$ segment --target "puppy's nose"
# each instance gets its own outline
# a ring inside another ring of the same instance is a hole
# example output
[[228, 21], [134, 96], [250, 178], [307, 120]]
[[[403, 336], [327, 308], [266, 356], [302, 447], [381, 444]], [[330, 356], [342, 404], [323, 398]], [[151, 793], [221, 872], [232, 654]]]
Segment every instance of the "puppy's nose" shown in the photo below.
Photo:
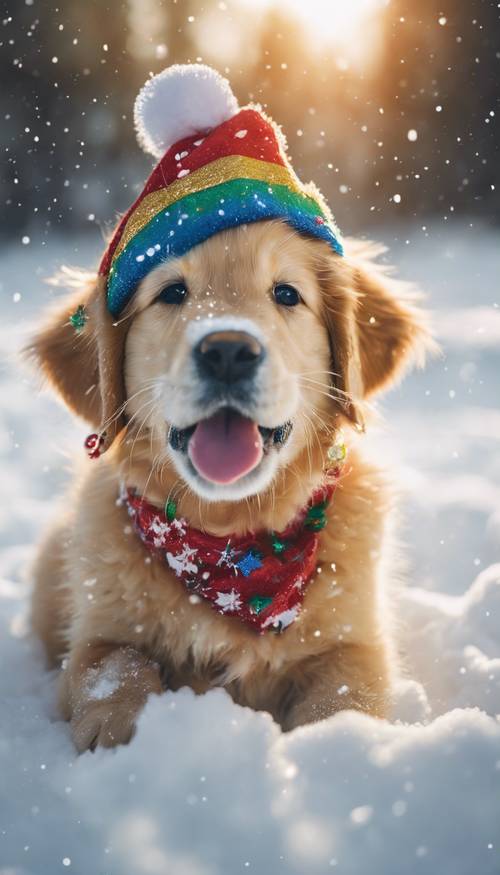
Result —
[[258, 366], [264, 357], [264, 349], [255, 337], [245, 332], [237, 331], [218, 331], [205, 336], [198, 344], [194, 351], [198, 366], [202, 375], [222, 382], [229, 383], [253, 377]]

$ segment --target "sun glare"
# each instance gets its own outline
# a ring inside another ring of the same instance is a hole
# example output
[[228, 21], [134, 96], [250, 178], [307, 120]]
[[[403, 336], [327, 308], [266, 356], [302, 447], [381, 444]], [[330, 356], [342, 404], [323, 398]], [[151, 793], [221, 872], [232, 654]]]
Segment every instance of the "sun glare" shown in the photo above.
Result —
[[300, 17], [315, 35], [339, 44], [362, 37], [362, 29], [368, 20], [383, 4], [382, 0], [349, 0], [345, 3], [338, 0], [281, 0], [281, 5], [286, 7], [293, 15]]
[[252, 7], [270, 8], [275, 7], [290, 14], [304, 24], [312, 40], [335, 47], [348, 61], [360, 61], [372, 55], [376, 44], [380, 14], [383, 8], [388, 5], [389, 0], [348, 0], [344, 3], [339, 0], [244, 0], [251, 3]]

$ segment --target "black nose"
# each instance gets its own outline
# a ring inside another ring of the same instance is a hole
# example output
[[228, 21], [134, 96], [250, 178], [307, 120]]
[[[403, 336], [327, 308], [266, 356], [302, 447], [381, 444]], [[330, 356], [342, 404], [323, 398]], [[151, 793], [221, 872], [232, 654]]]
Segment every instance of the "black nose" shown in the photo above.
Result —
[[253, 377], [258, 366], [264, 357], [264, 349], [257, 339], [251, 335], [241, 331], [219, 331], [207, 335], [199, 342], [194, 351], [196, 361], [201, 375], [221, 382], [230, 383]]

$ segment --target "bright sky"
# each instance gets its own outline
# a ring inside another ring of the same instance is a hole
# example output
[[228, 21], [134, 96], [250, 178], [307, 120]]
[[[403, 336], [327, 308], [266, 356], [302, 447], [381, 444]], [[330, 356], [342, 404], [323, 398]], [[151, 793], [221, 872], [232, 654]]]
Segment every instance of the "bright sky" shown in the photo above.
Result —
[[388, 4], [389, 0], [242, 0], [250, 6], [264, 8], [274, 5], [286, 9], [286, 11], [302, 20], [310, 32], [312, 37], [323, 42], [329, 42], [344, 50], [347, 56], [357, 55], [361, 43], [365, 48], [369, 34], [369, 25], [380, 10]]
[[[241, 17], [230, 15], [231, 6], [222, 1], [204, 9], [202, 14], [192, 18], [186, 18], [186, 27], [194, 27], [203, 59], [209, 62], [235, 64], [244, 52], [250, 55], [252, 36], [264, 12], [274, 6], [297, 20], [303, 27], [304, 39], [336, 52], [338, 68], [343, 69], [350, 65], [365, 66], [375, 60], [380, 44], [380, 13], [391, 0], [238, 0], [245, 8], [247, 21], [242, 29]], [[164, 15], [156, 0], [128, 0], [128, 16], [131, 32], [130, 42], [132, 51], [137, 58], [147, 59], [156, 51], [156, 58], [167, 58], [168, 48], [165, 44]]]

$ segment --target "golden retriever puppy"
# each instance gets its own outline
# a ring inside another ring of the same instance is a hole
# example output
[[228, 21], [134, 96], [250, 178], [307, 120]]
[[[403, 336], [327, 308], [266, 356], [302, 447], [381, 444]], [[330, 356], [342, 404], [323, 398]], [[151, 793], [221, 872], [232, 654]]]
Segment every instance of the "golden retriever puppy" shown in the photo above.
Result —
[[409, 301], [406, 288], [371, 263], [371, 251], [353, 242], [342, 257], [328, 242], [293, 226], [288, 214], [219, 228], [182, 252], [161, 258], [134, 281], [129, 299], [109, 318], [109, 275], [89, 276], [34, 340], [30, 351], [69, 407], [99, 430], [87, 442], [90, 458], [60, 519], [41, 547], [35, 569], [32, 620], [52, 664], [62, 664], [60, 705], [79, 751], [129, 742], [147, 696], [189, 685], [198, 693], [222, 685], [237, 703], [268, 711], [285, 730], [327, 717], [340, 709], [355, 708], [377, 716], [387, 715], [397, 662], [391, 635], [391, 493], [383, 473], [362, 457], [365, 401], [397, 379], [411, 361], [421, 361], [430, 341], [421, 317]]

